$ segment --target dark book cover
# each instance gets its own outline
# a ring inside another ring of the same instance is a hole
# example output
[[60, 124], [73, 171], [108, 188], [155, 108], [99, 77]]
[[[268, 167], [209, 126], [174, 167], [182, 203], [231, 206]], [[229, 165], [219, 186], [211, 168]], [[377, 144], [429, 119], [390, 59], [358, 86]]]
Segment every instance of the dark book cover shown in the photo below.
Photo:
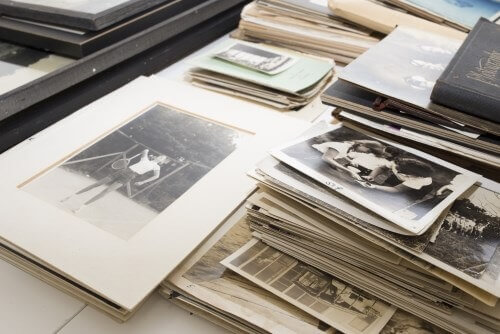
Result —
[[481, 17], [470, 33], [434, 86], [431, 96], [433, 102], [488, 120], [500, 123], [500, 26]]

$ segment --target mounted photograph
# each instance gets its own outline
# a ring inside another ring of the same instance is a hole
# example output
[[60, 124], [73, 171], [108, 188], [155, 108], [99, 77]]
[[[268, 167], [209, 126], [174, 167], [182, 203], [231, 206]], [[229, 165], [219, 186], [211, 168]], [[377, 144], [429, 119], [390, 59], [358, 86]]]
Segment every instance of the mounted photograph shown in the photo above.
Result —
[[22, 186], [23, 190], [67, 212], [123, 239], [128, 239], [180, 197], [192, 186], [236, 149], [240, 140], [247, 136], [246, 133], [158, 104], [136, 118], [84, 149], [68, 160], [53, 167], [47, 172]]

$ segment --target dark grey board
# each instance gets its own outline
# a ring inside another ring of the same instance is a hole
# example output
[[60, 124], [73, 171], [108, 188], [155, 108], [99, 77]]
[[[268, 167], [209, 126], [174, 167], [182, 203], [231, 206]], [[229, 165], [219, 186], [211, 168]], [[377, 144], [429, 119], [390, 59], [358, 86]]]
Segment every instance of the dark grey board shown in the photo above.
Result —
[[0, 153], [33, 136], [37, 133], [88, 104], [113, 91], [141, 75], [149, 75], [157, 72], [209, 43], [219, 37], [237, 27], [243, 3], [219, 14], [204, 22], [162, 43], [100, 73], [15, 115], [0, 122]]
[[70, 29], [53, 25], [41, 24], [35, 21], [30, 21], [4, 16], [0, 17], [0, 39], [12, 43], [17, 43], [28, 47], [35, 48], [78, 59], [91, 54], [121, 40], [181, 13], [186, 10], [204, 2], [205, 0], [177, 0], [162, 4], [99, 31], [85, 31]]
[[160, 4], [180, 0], [118, 0], [114, 1], [92, 0], [83, 0], [71, 2], [67, 1], [63, 2], [56, 0], [25, 0], [25, 2], [13, 0], [0, 0], [0, 14], [47, 23], [65, 26], [72, 28], [97, 31], [105, 28], [113, 24]]
[[220, 13], [233, 7], [246, 2], [246, 0], [208, 0], [201, 4], [112, 45], [63, 67], [21, 86], [0, 95], [0, 121], [12, 116], [21, 111], [69, 88], [106, 70], [159, 44], [168, 39], [178, 35], [204, 21]]

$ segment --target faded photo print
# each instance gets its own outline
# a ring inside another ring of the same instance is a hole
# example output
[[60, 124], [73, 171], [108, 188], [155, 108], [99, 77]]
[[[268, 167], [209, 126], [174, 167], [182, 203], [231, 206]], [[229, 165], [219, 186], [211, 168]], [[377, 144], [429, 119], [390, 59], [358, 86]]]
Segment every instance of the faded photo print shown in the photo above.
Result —
[[53, 205], [123, 239], [128, 239], [169, 206], [236, 149], [239, 143], [247, 134], [161, 105], [157, 105], [55, 168], [24, 186], [24, 190]]
[[358, 58], [341, 73], [340, 77], [343, 79], [379, 93], [383, 95], [413, 104], [423, 108], [428, 108], [431, 103], [430, 96], [435, 83], [453, 57], [460, 44], [456, 40], [439, 38], [440, 37], [423, 31], [403, 27], [399, 27], [377, 45]]
[[318, 317], [333, 327], [342, 329], [350, 333], [378, 333], [395, 311], [389, 305], [373, 296], [350, 285], [326, 273], [308, 265], [257, 240], [253, 240], [222, 262], [227, 267], [275, 294], [285, 300], [297, 302], [298, 306], [310, 314]]

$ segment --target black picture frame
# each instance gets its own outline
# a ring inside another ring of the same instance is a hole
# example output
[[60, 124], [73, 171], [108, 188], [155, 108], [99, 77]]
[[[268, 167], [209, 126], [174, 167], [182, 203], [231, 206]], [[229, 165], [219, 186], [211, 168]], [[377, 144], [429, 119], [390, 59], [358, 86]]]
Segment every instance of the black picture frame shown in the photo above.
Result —
[[113, 24], [163, 3], [184, 0], [124, 0], [125, 2], [95, 14], [42, 5], [25, 3], [14, 0], [0, 0], [0, 14], [14, 17], [78, 29], [96, 31], [103, 29]]
[[175, 36], [218, 14], [247, 1], [248, 0], [207, 0], [201, 4], [173, 17], [103, 49], [91, 55], [87, 56], [4, 94], [0, 95], [0, 121], [12, 116], [21, 111], [67, 89], [104, 71], [161, 43], [166, 40]]
[[75, 31], [67, 29], [61, 29], [56, 26], [44, 24], [39, 24], [38, 22], [22, 20], [5, 16], [0, 17], [0, 39], [9, 42], [43, 50], [74, 58], [79, 59], [98, 51], [127, 37], [148, 28], [201, 3], [206, 0], [178, 0], [165, 3], [99, 31]]
[[200, 24], [166, 41], [100, 73], [66, 90], [28, 108], [21, 112], [0, 122], [0, 154], [34, 135], [40, 131], [94, 101], [100, 98], [142, 75], [151, 75], [161, 70], [236, 28], [239, 22], [241, 10], [244, 4], [240, 3]]
[[[37, 106], [32, 112], [7, 123], [0, 121], [0, 154], [8, 148], [34, 135], [41, 130], [84, 106], [140, 76], [147, 73], [151, 74], [164, 68], [200, 48], [233, 29], [238, 25], [242, 5], [238, 5], [169, 40], [106, 71], [70, 89], [62, 94], [57, 95]], [[27, 260], [41, 271], [45, 277], [57, 279], [48, 281], [55, 282], [62, 279], [78, 290], [78, 294], [71, 294], [83, 300], [97, 299], [120, 312], [121, 308], [113, 302], [70, 279], [61, 275], [40, 263], [29, 258], [17, 251], [1, 243], [0, 248], [16, 260], [23, 261]], [[120, 321], [129, 319], [130, 313], [123, 318], [115, 318]], [[61, 287], [53, 284], [57, 288]]]

